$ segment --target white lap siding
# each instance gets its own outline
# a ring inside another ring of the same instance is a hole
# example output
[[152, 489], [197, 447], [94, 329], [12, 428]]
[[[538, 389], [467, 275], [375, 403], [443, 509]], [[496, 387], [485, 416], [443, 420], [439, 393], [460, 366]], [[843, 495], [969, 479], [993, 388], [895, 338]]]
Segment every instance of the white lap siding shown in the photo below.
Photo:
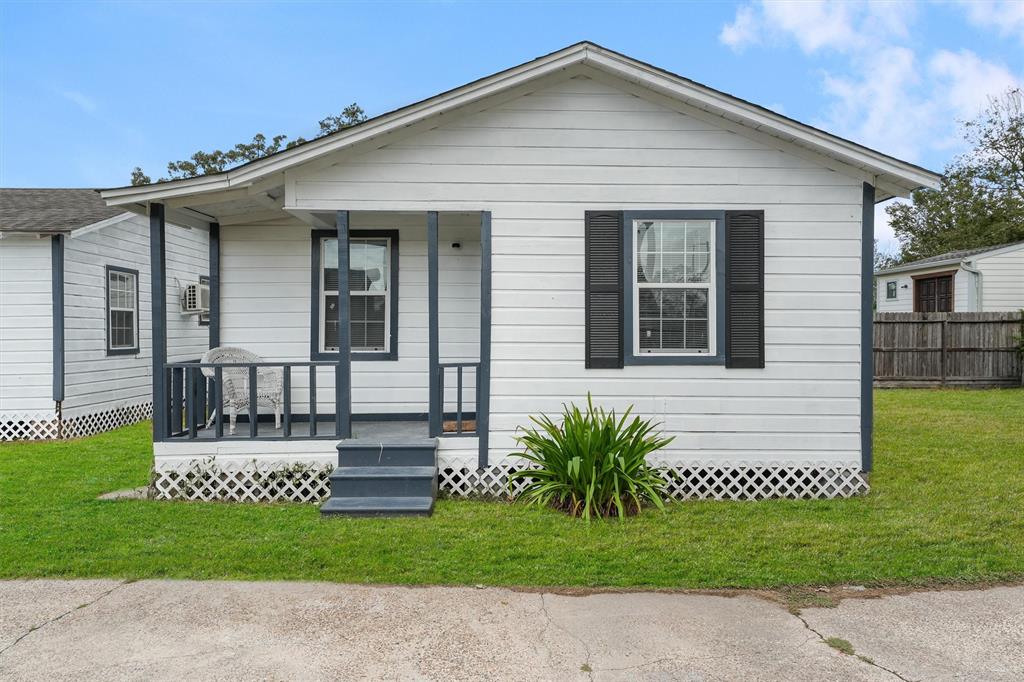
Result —
[[[151, 402], [152, 347], [150, 255], [148, 218], [135, 216], [117, 224], [67, 239], [65, 254], [65, 322], [66, 382], [65, 417], [72, 417]], [[179, 285], [198, 281], [200, 275], [208, 275], [208, 232], [168, 225], [166, 231], [168, 356], [170, 360], [196, 360], [208, 347], [208, 327], [198, 325], [196, 317], [180, 315]], [[139, 271], [139, 354], [107, 356], [106, 275], [107, 265]]]
[[5, 236], [0, 242], [0, 422], [23, 415], [53, 416], [55, 403], [52, 398], [52, 350], [51, 237]]
[[1024, 247], [1014, 250], [977, 259], [976, 267], [982, 274], [983, 312], [1016, 311], [1024, 308]]
[[[287, 200], [298, 208], [369, 210], [491, 210], [493, 234], [493, 318], [490, 459], [497, 462], [514, 449], [514, 430], [532, 414], [558, 411], [564, 401], [584, 402], [588, 390], [599, 404], [620, 410], [632, 405], [638, 414], [656, 419], [675, 440], [664, 453], [676, 461], [763, 462], [804, 461], [859, 463], [862, 179], [834, 172], [812, 161], [695, 116], [685, 115], [594, 80], [577, 77], [342, 161], [339, 165], [290, 175]], [[745, 209], [765, 210], [765, 304], [766, 368], [757, 370], [704, 366], [630, 366], [620, 370], [584, 369], [584, 212], [589, 209]]]
[[[221, 230], [222, 263], [221, 270], [221, 343], [247, 348], [269, 361], [306, 361], [310, 360], [311, 268], [311, 229], [296, 222], [253, 226], [224, 226]], [[428, 409], [428, 327], [426, 215], [356, 214], [351, 217], [350, 229], [399, 230], [398, 360], [353, 361], [352, 366], [352, 410], [358, 414], [425, 414]], [[480, 263], [479, 216], [442, 216], [439, 229], [439, 337], [442, 362], [475, 361], [479, 356], [479, 303]], [[317, 375], [317, 413], [333, 414], [335, 401], [333, 373], [325, 367]], [[293, 369], [293, 413], [308, 413], [308, 369]], [[449, 393], [453, 401], [454, 377], [452, 373]], [[467, 401], [473, 398], [472, 390], [466, 391]]]

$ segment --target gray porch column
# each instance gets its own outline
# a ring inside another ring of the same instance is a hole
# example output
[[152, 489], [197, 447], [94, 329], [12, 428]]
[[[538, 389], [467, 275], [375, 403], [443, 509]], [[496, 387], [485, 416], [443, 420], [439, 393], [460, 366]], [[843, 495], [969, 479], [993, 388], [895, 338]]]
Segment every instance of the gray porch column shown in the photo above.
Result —
[[220, 223], [209, 223], [209, 248], [208, 257], [209, 289], [210, 303], [208, 332], [209, 336], [209, 341], [208, 345], [210, 349], [220, 346]]
[[478, 467], [483, 470], [488, 464], [489, 434], [489, 411], [491, 356], [491, 316], [492, 308], [491, 283], [492, 271], [491, 256], [492, 252], [491, 215], [490, 211], [482, 211], [481, 216], [480, 238], [481, 244], [480, 324], [480, 342], [476, 429], [478, 437]]
[[335, 369], [335, 418], [336, 436], [340, 438], [351, 438], [351, 342], [349, 272], [349, 248], [350, 216], [348, 211], [338, 211], [336, 215], [338, 276], [338, 307], [339, 313], [338, 346], [339, 361]]
[[430, 210], [427, 214], [428, 289], [428, 308], [429, 330], [428, 334], [429, 356], [428, 368], [429, 376], [428, 386], [429, 394], [429, 436], [436, 437], [443, 433], [443, 407], [441, 403], [439, 355], [439, 303], [438, 246], [438, 213]]
[[166, 253], [165, 230], [165, 209], [163, 204], [153, 202], [150, 206], [150, 264], [151, 298], [152, 353], [153, 440], [158, 442], [169, 437], [168, 409], [170, 400], [168, 381], [165, 366], [167, 358], [166, 305]]

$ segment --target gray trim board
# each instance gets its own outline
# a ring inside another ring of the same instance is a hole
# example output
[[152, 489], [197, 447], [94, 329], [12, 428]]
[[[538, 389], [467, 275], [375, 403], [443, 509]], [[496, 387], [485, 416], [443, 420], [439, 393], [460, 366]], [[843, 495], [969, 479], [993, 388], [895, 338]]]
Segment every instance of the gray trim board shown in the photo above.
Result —
[[489, 415], [491, 352], [492, 275], [492, 244], [491, 213], [483, 210], [481, 217], [480, 241], [481, 245], [480, 337], [480, 362], [477, 372], [477, 399], [476, 430], [478, 441], [478, 467], [482, 469], [488, 465], [489, 455]]
[[[399, 330], [398, 304], [399, 300], [399, 231], [386, 229], [349, 230], [349, 237], [360, 238], [384, 237], [390, 239], [390, 311], [389, 350], [385, 352], [374, 352], [356, 351], [351, 353], [352, 360], [357, 362], [370, 361], [392, 361], [398, 359]], [[336, 238], [337, 232], [329, 230], [311, 230], [311, 263], [311, 289], [312, 293], [310, 327], [310, 360], [332, 361], [338, 358], [335, 352], [321, 352], [319, 343], [320, 297], [320, 258], [321, 240], [327, 238]], [[344, 313], [348, 315], [348, 306], [344, 306]]]
[[351, 345], [349, 269], [350, 265], [350, 213], [346, 211], [336, 211], [339, 317], [337, 364], [335, 368], [335, 434], [341, 438], [351, 438]]
[[[726, 361], [725, 348], [725, 212], [700, 210], [669, 210], [665, 211], [623, 211], [623, 274], [624, 290], [623, 303], [624, 365], [724, 365]], [[716, 220], [715, 235], [715, 266], [716, 270], [715, 289], [715, 308], [716, 354], [673, 355], [645, 354], [635, 355], [633, 340], [633, 297], [635, 285], [634, 236], [633, 220]]]
[[[140, 354], [141, 334], [141, 305], [139, 294], [140, 275], [138, 270], [116, 266], [105, 265], [105, 348], [107, 356], [136, 355]], [[135, 282], [135, 317], [134, 321], [135, 343], [131, 348], [111, 348], [110, 328], [111, 324], [110, 293], [110, 272], [116, 272], [133, 275]]]
[[52, 235], [51, 240], [51, 291], [52, 313], [52, 397], [55, 402], [60, 402], [64, 400], [65, 392], [65, 342], [64, 319], [64, 235]]
[[152, 355], [153, 424], [154, 441], [159, 441], [169, 437], [169, 411], [170, 397], [165, 366], [167, 358], [166, 299], [166, 237], [165, 210], [163, 204], [153, 202], [150, 206], [150, 247], [151, 293]]
[[207, 322], [209, 338], [208, 348], [217, 348], [220, 344], [220, 256], [221, 252], [220, 237], [220, 223], [209, 223], [209, 243], [208, 260], [210, 308]]
[[861, 401], [860, 418], [861, 440], [861, 467], [863, 472], [871, 472], [873, 464], [873, 385], [874, 375], [873, 352], [873, 268], [875, 187], [868, 183], [863, 183], [862, 213], [861, 316]]
[[438, 211], [427, 211], [428, 289], [428, 366], [429, 376], [428, 380], [429, 400], [429, 437], [436, 437], [443, 432], [441, 413], [443, 407], [441, 403], [441, 389], [439, 359], [439, 285], [438, 262]]

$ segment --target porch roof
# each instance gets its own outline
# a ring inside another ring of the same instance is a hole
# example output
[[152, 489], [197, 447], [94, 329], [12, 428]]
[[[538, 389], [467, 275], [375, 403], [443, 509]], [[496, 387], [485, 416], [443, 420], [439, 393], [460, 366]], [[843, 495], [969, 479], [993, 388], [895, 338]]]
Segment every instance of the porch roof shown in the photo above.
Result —
[[281, 198], [272, 191], [282, 186], [284, 171], [346, 148], [450, 112], [532, 81], [570, 68], [583, 66], [595, 69], [776, 138], [876, 177], [877, 200], [906, 195], [918, 187], [938, 187], [939, 174], [826, 132], [728, 94], [590, 42], [585, 41], [371, 119], [341, 131], [315, 139], [221, 173], [159, 183], [101, 190], [102, 197], [110, 206], [119, 205], [144, 213], [148, 201], [176, 201], [193, 209], [201, 196], [215, 193], [239, 204], [239, 211], [281, 211]]

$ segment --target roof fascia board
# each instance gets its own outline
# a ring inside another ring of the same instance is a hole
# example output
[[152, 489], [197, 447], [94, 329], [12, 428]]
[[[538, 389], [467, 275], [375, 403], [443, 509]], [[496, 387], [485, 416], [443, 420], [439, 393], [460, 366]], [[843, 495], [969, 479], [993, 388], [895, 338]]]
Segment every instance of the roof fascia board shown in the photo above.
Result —
[[876, 175], [887, 174], [902, 178], [915, 186], [938, 188], [939, 176], [911, 167], [872, 150], [844, 141], [731, 97], [711, 90], [624, 57], [590, 45], [587, 50], [585, 63], [618, 75], [624, 79], [654, 90], [664, 91], [697, 107], [725, 116], [741, 119], [758, 131], [762, 129], [774, 135], [820, 148], [851, 165], [863, 164]]
[[118, 224], [132, 218], [136, 217], [135, 213], [126, 210], [126, 212], [91, 224], [72, 229], [68, 235], [72, 238], [76, 238], [104, 228]]

